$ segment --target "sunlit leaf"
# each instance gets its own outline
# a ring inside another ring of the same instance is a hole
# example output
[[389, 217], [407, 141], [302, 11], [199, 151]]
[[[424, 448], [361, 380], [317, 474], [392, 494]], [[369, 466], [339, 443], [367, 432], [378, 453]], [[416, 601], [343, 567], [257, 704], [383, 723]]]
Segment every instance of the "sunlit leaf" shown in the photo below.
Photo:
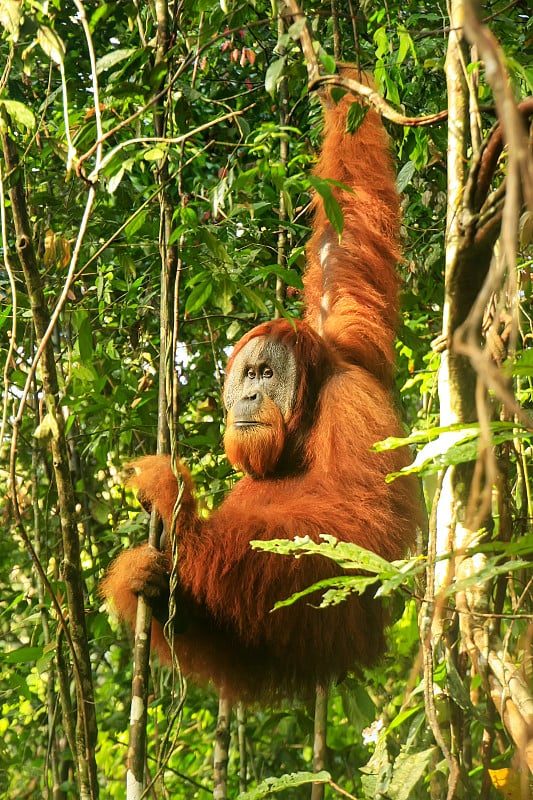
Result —
[[270, 795], [311, 783], [327, 783], [331, 777], [329, 773], [325, 771], [320, 771], [315, 773], [307, 772], [301, 772], [288, 774], [284, 775], [279, 778], [267, 778], [258, 785], [256, 789], [246, 792], [241, 793], [238, 800], [259, 800]]
[[499, 769], [489, 769], [488, 772], [494, 786], [505, 800], [522, 800], [522, 783], [520, 774], [515, 769], [509, 768], [503, 768]]
[[0, 23], [11, 35], [14, 42], [18, 41], [19, 30], [23, 17], [23, 6], [20, 0], [0, 0]]
[[37, 34], [37, 41], [47, 56], [58, 65], [63, 63], [65, 52], [65, 46], [62, 40], [53, 29], [44, 25], [40, 25]]
[[97, 59], [96, 66], [97, 75], [103, 71], [113, 67], [125, 60], [137, 52], [136, 48], [118, 48], [109, 51]]
[[0, 104], [4, 105], [9, 116], [19, 126], [27, 128], [31, 130], [35, 129], [36, 123], [35, 116], [29, 107], [22, 103], [14, 100], [9, 100], [1, 99]]
[[265, 76], [265, 89], [269, 94], [273, 96], [277, 89], [278, 82], [282, 76], [285, 65], [285, 57], [278, 58], [270, 64]]

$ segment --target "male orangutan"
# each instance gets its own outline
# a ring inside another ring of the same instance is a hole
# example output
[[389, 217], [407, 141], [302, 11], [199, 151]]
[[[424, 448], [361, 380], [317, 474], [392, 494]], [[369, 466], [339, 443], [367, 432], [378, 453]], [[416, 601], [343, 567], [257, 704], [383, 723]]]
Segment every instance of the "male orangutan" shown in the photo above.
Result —
[[[357, 664], [369, 665], [381, 654], [384, 645], [382, 607], [371, 595], [353, 596], [337, 606], [319, 609], [316, 594], [272, 613], [275, 603], [323, 579], [343, 573], [335, 563], [322, 557], [290, 558], [251, 549], [250, 541], [308, 536], [318, 542], [322, 533], [369, 548], [389, 560], [399, 559], [412, 541], [419, 516], [417, 483], [408, 476], [387, 484], [384, 477], [409, 461], [406, 449], [377, 454], [370, 449], [376, 441], [403, 434], [391, 397], [398, 286], [397, 278], [399, 207], [386, 136], [377, 113], [369, 111], [355, 136], [345, 132], [347, 112], [354, 99], [346, 94], [336, 105], [329, 95], [325, 99], [325, 135], [316, 175], [346, 184], [351, 190], [333, 189], [345, 216], [341, 241], [328, 220], [320, 197], [314, 197], [314, 232], [307, 248], [308, 269], [305, 278], [306, 313], [303, 321], [276, 320], [259, 325], [241, 339], [229, 360], [224, 391], [228, 422], [224, 442], [228, 460], [245, 474], [209, 519], [198, 518], [189, 471], [179, 466], [184, 492], [176, 530], [179, 544], [177, 606], [183, 626], [176, 627], [175, 647], [183, 672], [198, 683], [212, 683], [224, 697], [251, 701], [312, 694], [317, 684], [324, 687], [343, 676]], [[137, 597], [142, 592], [154, 609], [152, 647], [167, 662], [170, 654], [162, 632], [168, 613], [171, 547], [161, 554], [146, 544], [122, 553], [111, 566], [102, 588], [121, 618], [134, 625]], [[168, 458], [154, 456], [137, 461], [132, 482], [145, 506], [159, 513], [168, 532], [178, 488]]]

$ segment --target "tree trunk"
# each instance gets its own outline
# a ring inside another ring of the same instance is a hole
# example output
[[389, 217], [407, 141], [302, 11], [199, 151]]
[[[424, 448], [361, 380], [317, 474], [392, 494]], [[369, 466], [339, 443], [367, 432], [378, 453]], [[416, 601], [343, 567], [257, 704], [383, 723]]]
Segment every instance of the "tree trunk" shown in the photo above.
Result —
[[10, 122], [4, 112], [2, 122], [2, 144], [6, 169], [13, 178], [9, 192], [16, 237], [16, 246], [31, 304], [32, 317], [38, 345], [43, 344], [41, 367], [53, 470], [57, 490], [63, 548], [63, 561], [62, 570], [65, 583], [68, 609], [68, 641], [71, 653], [75, 678], [77, 704], [74, 757], [76, 761], [80, 784], [80, 794], [83, 800], [94, 800], [99, 796], [95, 757], [97, 729], [90, 657], [86, 628], [83, 574], [81, 564], [75, 493], [70, 473], [68, 451], [53, 344], [48, 334], [50, 321], [32, 236], [25, 192], [15, 144], [9, 134]]

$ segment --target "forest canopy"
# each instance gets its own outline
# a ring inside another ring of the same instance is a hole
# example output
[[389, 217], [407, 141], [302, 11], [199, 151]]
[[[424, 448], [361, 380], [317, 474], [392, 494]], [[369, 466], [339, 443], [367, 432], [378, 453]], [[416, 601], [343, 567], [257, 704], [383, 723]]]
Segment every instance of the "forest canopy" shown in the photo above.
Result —
[[[340, 237], [344, 220], [328, 184], [312, 175], [322, 137], [318, 86], [337, 84], [336, 92], [362, 90], [339, 79], [336, 66], [348, 62], [371, 74], [376, 87], [362, 96], [382, 115], [393, 150], [402, 210], [401, 311], [394, 390], [427, 504], [428, 524], [411, 556], [403, 563], [371, 565], [359, 551], [340, 551], [326, 538], [320, 554], [374, 570], [391, 613], [387, 655], [376, 667], [351, 675], [329, 693], [326, 760], [313, 770], [315, 709], [306, 703], [233, 712], [227, 768], [218, 797], [309, 797], [311, 791], [358, 798], [528, 797], [533, 769], [532, 614], [533, 503], [531, 493], [532, 382], [533, 170], [530, 145], [533, 104], [533, 18], [528, 2], [451, 0], [445, 9], [426, 2], [310, 2], [305, 5], [233, 2], [36, 2], [0, 0], [0, 210], [2, 262], [0, 269], [0, 359], [3, 377], [0, 475], [4, 532], [0, 545], [1, 686], [0, 793], [7, 798], [125, 798], [133, 662], [131, 637], [104, 608], [97, 586], [116, 553], [149, 537], [148, 518], [124, 484], [125, 465], [138, 456], [166, 449], [188, 462], [204, 514], [216, 507], [238, 477], [224, 456], [222, 386], [226, 359], [241, 335], [263, 320], [300, 316], [311, 195], [318, 192]], [[220, 713], [215, 692], [181, 684], [154, 660], [150, 668], [145, 742], [139, 751], [153, 797], [193, 798], [213, 795], [213, 752]], [[296, 542], [281, 559], [303, 554], [310, 543]], [[355, 111], [348, 125], [355, 131], [362, 120]]]

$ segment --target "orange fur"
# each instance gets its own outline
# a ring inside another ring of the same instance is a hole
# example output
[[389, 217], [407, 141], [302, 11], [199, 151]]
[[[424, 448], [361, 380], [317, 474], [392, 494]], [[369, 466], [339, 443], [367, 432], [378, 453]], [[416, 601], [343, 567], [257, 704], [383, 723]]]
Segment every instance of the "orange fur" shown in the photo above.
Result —
[[[315, 172], [318, 177], [334, 179], [350, 187], [350, 191], [333, 188], [333, 194], [342, 206], [344, 218], [344, 229], [340, 242], [326, 215], [321, 197], [315, 196], [314, 232], [307, 247], [308, 266], [305, 278], [306, 319], [346, 360], [364, 367], [382, 380], [391, 381], [394, 358], [394, 336], [398, 312], [398, 278], [394, 267], [399, 259], [399, 205], [386, 133], [376, 112], [370, 109], [355, 135], [345, 134], [346, 112], [355, 99], [346, 94], [337, 105], [328, 102], [325, 111], [324, 139], [321, 156]], [[325, 266], [320, 261], [327, 248], [327, 262]]]
[[[326, 136], [317, 173], [354, 186], [355, 194], [337, 192], [345, 212], [345, 231], [339, 245], [318, 199], [315, 203], [315, 232], [309, 244], [306, 284], [307, 311], [304, 321], [277, 320], [259, 326], [242, 338], [229, 362], [228, 373], [239, 350], [254, 336], [269, 336], [292, 348], [300, 371], [294, 410], [276, 441], [269, 469], [242, 478], [208, 520], [197, 517], [192, 486], [186, 467], [179, 466], [186, 487], [176, 533], [179, 544], [180, 601], [187, 610], [189, 627], [176, 637], [176, 649], [183, 671], [201, 684], [211, 681], [225, 697], [253, 700], [312, 693], [316, 685], [325, 686], [360, 664], [371, 664], [384, 649], [382, 606], [368, 593], [327, 609], [317, 609], [317, 596], [271, 613], [275, 603], [323, 578], [343, 574], [337, 564], [320, 557], [289, 558], [252, 550], [249, 541], [308, 536], [318, 542], [322, 533], [364, 546], [389, 559], [399, 559], [413, 541], [420, 516], [418, 486], [410, 476], [387, 484], [384, 477], [410, 461], [406, 450], [377, 454], [370, 449], [377, 440], [403, 433], [389, 394], [393, 360], [393, 339], [397, 313], [398, 205], [385, 137], [378, 117], [370, 111], [355, 137], [344, 135], [346, 113], [351, 100], [345, 97], [336, 108], [326, 111]], [[168, 569], [170, 554], [157, 556], [145, 546], [122, 554], [112, 567], [103, 585], [104, 596], [112, 599], [121, 617], [133, 625], [137, 593]], [[168, 531], [178, 487], [166, 457], [143, 458], [132, 481], [144, 501], [160, 513]], [[154, 624], [153, 645], [164, 659], [169, 655], [159, 624]], [[233, 442], [226, 440], [228, 455], [253, 473], [251, 458], [232, 452]], [[264, 444], [258, 443], [260, 463], [268, 460]]]
[[247, 431], [236, 436], [231, 427], [233, 416], [233, 408], [227, 414], [227, 426], [224, 438], [224, 446], [226, 454], [231, 464], [238, 469], [258, 477], [264, 477], [275, 470], [276, 465], [283, 451], [285, 439], [285, 426], [283, 417], [277, 405], [269, 398], [265, 396], [258, 420], [263, 423], [268, 423], [263, 427], [254, 427], [253, 431]]

